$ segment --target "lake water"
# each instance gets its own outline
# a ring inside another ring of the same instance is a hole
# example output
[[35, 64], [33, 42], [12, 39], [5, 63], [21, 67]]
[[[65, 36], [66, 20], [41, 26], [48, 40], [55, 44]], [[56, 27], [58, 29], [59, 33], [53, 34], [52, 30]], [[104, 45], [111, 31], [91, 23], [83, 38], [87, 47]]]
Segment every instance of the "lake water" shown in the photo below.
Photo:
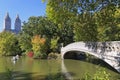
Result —
[[3, 78], [7, 75], [5, 75], [6, 69], [9, 69], [13, 71], [12, 74], [12, 75], [14, 79], [15, 80], [44, 80], [45, 77], [50, 74], [55, 74], [61, 72], [68, 74], [68, 75], [65, 76], [68, 77], [72, 79], [78, 79], [78, 80], [82, 77], [83, 77], [86, 72], [90, 73], [92, 75], [101, 68], [105, 68], [107, 72], [111, 74], [111, 80], [120, 80], [120, 74], [119, 74], [116, 72], [112, 70], [110, 69], [112, 68], [107, 67], [103, 67], [98, 65], [83, 61], [77, 60], [75, 60], [67, 59], [63, 61], [61, 60], [35, 60], [30, 58], [24, 57], [22, 57], [14, 63], [15, 62], [11, 61], [11, 57], [0, 57], [0, 80], [6, 80]]

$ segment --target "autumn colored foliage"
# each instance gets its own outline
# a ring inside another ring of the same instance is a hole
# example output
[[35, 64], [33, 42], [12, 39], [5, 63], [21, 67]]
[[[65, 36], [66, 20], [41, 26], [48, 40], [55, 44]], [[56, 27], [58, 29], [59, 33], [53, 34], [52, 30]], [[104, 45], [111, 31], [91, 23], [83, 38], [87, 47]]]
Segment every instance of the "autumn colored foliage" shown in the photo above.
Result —
[[45, 48], [46, 39], [41, 37], [40, 35], [37, 35], [33, 36], [33, 37], [31, 41], [32, 43], [32, 49], [35, 54], [35, 55], [39, 56], [43, 53], [45, 53], [45, 50], [46, 46]]
[[42, 39], [40, 35], [35, 35], [34, 37], [33, 35], [32, 43], [34, 44], [38, 43], [36, 44], [40, 44], [43, 45], [45, 43], [45, 39], [43, 37]]

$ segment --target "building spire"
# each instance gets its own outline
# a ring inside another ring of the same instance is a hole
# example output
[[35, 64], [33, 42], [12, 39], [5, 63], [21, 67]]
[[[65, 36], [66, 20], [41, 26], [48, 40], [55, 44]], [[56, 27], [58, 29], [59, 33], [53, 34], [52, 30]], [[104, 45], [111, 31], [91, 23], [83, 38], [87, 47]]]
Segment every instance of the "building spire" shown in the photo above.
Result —
[[14, 28], [15, 26], [15, 33], [19, 33], [21, 30], [21, 21], [18, 14], [17, 15], [15, 21]]
[[9, 15], [8, 11], [5, 17], [5, 19], [10, 19]]
[[17, 14], [16, 18], [19, 18], [19, 14]]
[[4, 23], [4, 31], [10, 31], [17, 34], [21, 31], [21, 21], [18, 14], [16, 16], [14, 25], [14, 29], [11, 28], [11, 18], [9, 17], [9, 13], [7, 12], [5, 16]]
[[8, 11], [7, 13], [4, 20], [4, 26], [5, 30], [10, 31], [11, 29], [11, 20], [9, 16], [9, 15]]
[[17, 13], [15, 21], [20, 21], [19, 15]]

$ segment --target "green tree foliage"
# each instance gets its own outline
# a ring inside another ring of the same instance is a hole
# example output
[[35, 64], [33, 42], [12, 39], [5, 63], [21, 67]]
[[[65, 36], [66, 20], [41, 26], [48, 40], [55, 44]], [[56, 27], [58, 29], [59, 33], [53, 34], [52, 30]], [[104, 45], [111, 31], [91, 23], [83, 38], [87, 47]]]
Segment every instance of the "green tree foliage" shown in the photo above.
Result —
[[[109, 4], [107, 5], [102, 9], [100, 10], [102, 11], [97, 12], [96, 21], [97, 19], [96, 24], [97, 22], [98, 32], [98, 37], [99, 41], [110, 41], [119, 40], [120, 39], [118, 35], [119, 35], [120, 31], [120, 27], [117, 25], [120, 24], [120, 22], [119, 15], [115, 12], [119, 9], [113, 4]], [[117, 16], [119, 17], [114, 17]]]
[[37, 34], [39, 35], [40, 33], [41, 36], [45, 36], [50, 38], [51, 37], [57, 34], [57, 29], [56, 25], [49, 20], [45, 17], [40, 17], [42, 16], [38, 17], [35, 17], [33, 16], [29, 18], [28, 22], [24, 22], [23, 29], [22, 33], [25, 34], [27, 34], [31, 37]]
[[89, 12], [84, 12], [86, 13], [80, 14], [81, 15], [77, 16], [77, 20], [74, 24], [74, 29], [75, 31], [74, 30], [75, 36], [75, 41], [97, 41], [97, 27], [95, 23], [95, 18], [93, 14]]
[[56, 38], [55, 36], [53, 39], [52, 37], [50, 44], [51, 42], [51, 44], [50, 48], [54, 51], [52, 52], [57, 52], [58, 50], [58, 43], [59, 37]]
[[10, 32], [1, 32], [0, 35], [0, 46], [1, 44], [0, 49], [0, 54], [4, 56], [11, 55], [21, 54], [20, 53], [20, 48], [18, 42], [18, 40], [15, 34]]
[[[64, 41], [68, 41], [67, 40], [63, 38], [66, 37], [68, 35], [67, 32], [65, 30], [65, 28], [72, 33], [72, 31], [71, 31], [66, 27], [72, 27], [73, 30], [75, 35], [74, 37], [75, 41], [102, 41], [115, 40], [119, 40], [119, 32], [120, 34], [119, 26], [118, 26], [120, 21], [118, 11], [119, 13], [118, 9], [120, 8], [120, 1], [118, 0], [55, 0], [57, 1], [52, 0], [48, 0], [47, 2], [47, 6], [46, 10], [47, 14], [47, 17], [55, 23], [58, 24], [58, 27], [60, 31], [64, 33], [64, 34], [61, 34], [62, 37], [60, 37], [60, 39], [62, 38], [61, 42], [63, 41], [65, 43]], [[115, 15], [117, 16], [119, 17], [115, 17]], [[65, 33], [67, 34], [65, 35], [64, 35]], [[70, 34], [72, 35], [74, 34]]]
[[[69, 44], [67, 43], [73, 42], [73, 36], [75, 39], [75, 41], [95, 41], [96, 39], [96, 33], [97, 31], [94, 21], [93, 17], [92, 19], [93, 14], [92, 14], [88, 11], [92, 11], [95, 10], [96, 6], [94, 2], [93, 1], [85, 0], [57, 0], [58, 1], [49, 0], [47, 4], [47, 8], [46, 9], [48, 18], [54, 22], [57, 23], [60, 31], [64, 33], [60, 35], [62, 36], [62, 38], [61, 43], [63, 41], [64, 44]], [[73, 30], [75, 34], [75, 35], [74, 37]], [[86, 11], [87, 13], [87, 14], [85, 13]], [[69, 40], [71, 42], [68, 42]], [[66, 30], [67, 27], [67, 32]], [[68, 36], [71, 35], [70, 37]], [[69, 39], [66, 38], [68, 37]], [[66, 40], [67, 42], [65, 42]]]
[[23, 33], [19, 35], [17, 36], [19, 36], [18, 39], [20, 47], [22, 51], [22, 52], [26, 52], [26, 53], [32, 50], [31, 39], [31, 37], [27, 34], [23, 34]]
[[85, 76], [80, 80], [110, 80], [110, 74], [105, 71], [105, 69], [99, 69], [92, 77], [89, 73], [85, 74]]
[[41, 37], [46, 37], [47, 46], [50, 47], [50, 42], [51, 38], [54, 38], [52, 37], [57, 36], [58, 32], [57, 26], [52, 22], [45, 17], [40, 17], [42, 16], [38, 17], [30, 17], [28, 21], [29, 22], [24, 22], [23, 27], [23, 29], [20, 35], [20, 39], [19, 39], [22, 50], [26, 52], [31, 51], [32, 47], [31, 42], [32, 37], [36, 35], [41, 35]]
[[46, 10], [48, 19], [49, 19], [54, 22], [54, 23], [58, 25], [59, 33], [60, 34], [58, 34], [60, 38], [59, 41], [60, 43], [64, 43], [64, 45], [66, 45], [72, 42], [73, 42], [73, 25], [71, 20], [74, 20], [71, 18], [73, 18], [75, 14], [73, 13], [77, 10], [75, 9], [76, 8], [72, 9], [71, 5], [74, 5], [73, 2], [74, 4], [74, 1], [62, 0], [58, 0], [56, 1], [52, 0], [48, 0], [47, 6]]
[[59, 39], [58, 42], [61, 43], [65, 44], [63, 45], [65, 46], [70, 43], [73, 42], [73, 34], [74, 36], [73, 32], [73, 28], [70, 24], [69, 26], [70, 23], [63, 23], [65, 24], [60, 25], [62, 24], [58, 24], [58, 32], [59, 30], [57, 37], [58, 35]]

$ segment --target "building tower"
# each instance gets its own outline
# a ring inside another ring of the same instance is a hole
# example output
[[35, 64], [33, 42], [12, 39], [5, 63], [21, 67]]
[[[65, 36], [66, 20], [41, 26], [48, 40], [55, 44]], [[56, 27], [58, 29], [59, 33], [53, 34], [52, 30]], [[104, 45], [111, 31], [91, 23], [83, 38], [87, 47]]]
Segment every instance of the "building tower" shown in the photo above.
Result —
[[4, 31], [11, 31], [11, 20], [9, 16], [9, 15], [8, 11], [6, 17], [5, 15], [4, 24]]
[[15, 29], [16, 30], [14, 30], [16, 34], [20, 32], [21, 30], [21, 21], [19, 17], [19, 15], [17, 15], [15, 21], [14, 25]]

